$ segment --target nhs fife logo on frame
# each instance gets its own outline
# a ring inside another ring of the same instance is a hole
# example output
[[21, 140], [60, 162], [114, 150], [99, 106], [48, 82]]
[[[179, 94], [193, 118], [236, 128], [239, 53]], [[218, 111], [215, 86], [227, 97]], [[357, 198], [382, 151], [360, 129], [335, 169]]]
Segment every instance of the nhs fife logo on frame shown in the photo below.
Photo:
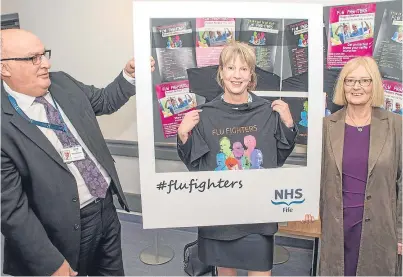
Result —
[[271, 200], [272, 204], [277, 205], [282, 205], [283, 207], [283, 212], [293, 212], [293, 208], [290, 206], [294, 205], [301, 204], [306, 200], [303, 197], [302, 188], [297, 188], [299, 189], [283, 189], [275, 190], [274, 200]]

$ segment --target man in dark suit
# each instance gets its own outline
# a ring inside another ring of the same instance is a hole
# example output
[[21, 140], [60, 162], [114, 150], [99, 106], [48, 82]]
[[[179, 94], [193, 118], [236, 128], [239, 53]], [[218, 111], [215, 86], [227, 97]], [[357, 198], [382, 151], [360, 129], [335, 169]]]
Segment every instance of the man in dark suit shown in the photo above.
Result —
[[[3, 272], [12, 275], [57, 275], [61, 276], [86, 275], [124, 275], [121, 246], [120, 225], [111, 195], [116, 194], [123, 209], [129, 211], [118, 177], [112, 157], [107, 147], [95, 116], [113, 113], [121, 107], [135, 94], [134, 79], [134, 60], [129, 61], [125, 68], [113, 82], [104, 88], [100, 89], [83, 84], [64, 72], [50, 72], [50, 53], [36, 36], [26, 31], [13, 29], [1, 31], [2, 55], [1, 74], [2, 80], [1, 103], [1, 231], [5, 239]], [[154, 62], [151, 57], [151, 71], [154, 71]]]

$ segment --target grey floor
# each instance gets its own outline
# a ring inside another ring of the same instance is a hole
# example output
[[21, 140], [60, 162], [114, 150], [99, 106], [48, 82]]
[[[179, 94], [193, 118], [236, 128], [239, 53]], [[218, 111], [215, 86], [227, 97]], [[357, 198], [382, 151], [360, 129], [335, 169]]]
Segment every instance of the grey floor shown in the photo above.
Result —
[[[142, 250], [154, 245], [156, 230], [143, 230], [141, 223], [139, 223], [121, 220], [122, 230], [122, 245], [125, 273], [126, 276], [187, 276], [183, 269], [183, 249], [186, 244], [195, 240], [197, 236], [195, 232], [172, 229], [162, 229], [158, 230], [159, 244], [169, 246], [174, 252], [174, 258], [166, 264], [160, 265], [147, 265], [142, 262], [139, 257]], [[289, 260], [285, 263], [279, 265], [275, 265], [273, 269], [273, 275], [278, 276], [309, 276], [310, 272], [312, 257], [312, 250], [293, 247], [285, 247], [289, 252]], [[246, 276], [246, 271], [241, 271], [237, 274], [241, 276]], [[3, 248], [1, 248], [1, 255], [3, 258]]]
[[[137, 223], [122, 221], [122, 244], [125, 270], [125, 274], [131, 276], [145, 275], [162, 276], [187, 276], [183, 269], [183, 249], [186, 244], [196, 239], [196, 233], [173, 229], [163, 229], [158, 231], [159, 245], [166, 245], [173, 249], [175, 256], [171, 261], [165, 264], [156, 266], [152, 265], [147, 265], [142, 262], [139, 257], [142, 250], [154, 244], [156, 230], [143, 230], [141, 224]], [[310, 272], [312, 257], [312, 250], [290, 247], [286, 247], [290, 254], [289, 259], [286, 263], [274, 266], [273, 271], [273, 275], [278, 276], [309, 276]], [[246, 272], [240, 270], [239, 275], [246, 275]]]

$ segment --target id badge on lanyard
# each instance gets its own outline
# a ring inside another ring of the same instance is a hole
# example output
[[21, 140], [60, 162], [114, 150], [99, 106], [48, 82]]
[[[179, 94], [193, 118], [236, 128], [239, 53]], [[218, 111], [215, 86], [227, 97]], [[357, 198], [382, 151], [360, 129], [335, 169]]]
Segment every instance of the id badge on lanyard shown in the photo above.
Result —
[[[62, 131], [67, 133], [67, 126], [64, 124], [63, 126], [42, 122], [30, 119], [21, 109], [18, 105], [15, 99], [11, 95], [7, 95], [13, 107], [20, 115], [31, 123], [38, 126], [54, 130]], [[81, 146], [77, 145], [78, 146], [72, 146], [67, 148], [63, 148], [60, 152], [62, 158], [64, 163], [69, 163], [85, 159], [85, 154]], [[58, 112], [62, 123], [63, 121], [59, 109], [55, 101], [52, 96], [52, 99]]]
[[68, 163], [85, 159], [85, 155], [83, 150], [81, 146], [76, 146], [68, 148], [63, 148], [60, 152], [64, 163]]

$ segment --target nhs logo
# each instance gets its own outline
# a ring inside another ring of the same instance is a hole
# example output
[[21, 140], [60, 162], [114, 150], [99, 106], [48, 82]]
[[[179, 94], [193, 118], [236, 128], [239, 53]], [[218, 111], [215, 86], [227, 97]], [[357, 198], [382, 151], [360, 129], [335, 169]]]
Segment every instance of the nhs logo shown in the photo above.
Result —
[[275, 190], [274, 200], [275, 201], [271, 200], [272, 204], [277, 205], [283, 205], [286, 207], [283, 207], [283, 212], [293, 212], [293, 208], [289, 206], [291, 206], [292, 205], [301, 204], [306, 200], [303, 197], [302, 188], [297, 188], [299, 189], [285, 189]]

